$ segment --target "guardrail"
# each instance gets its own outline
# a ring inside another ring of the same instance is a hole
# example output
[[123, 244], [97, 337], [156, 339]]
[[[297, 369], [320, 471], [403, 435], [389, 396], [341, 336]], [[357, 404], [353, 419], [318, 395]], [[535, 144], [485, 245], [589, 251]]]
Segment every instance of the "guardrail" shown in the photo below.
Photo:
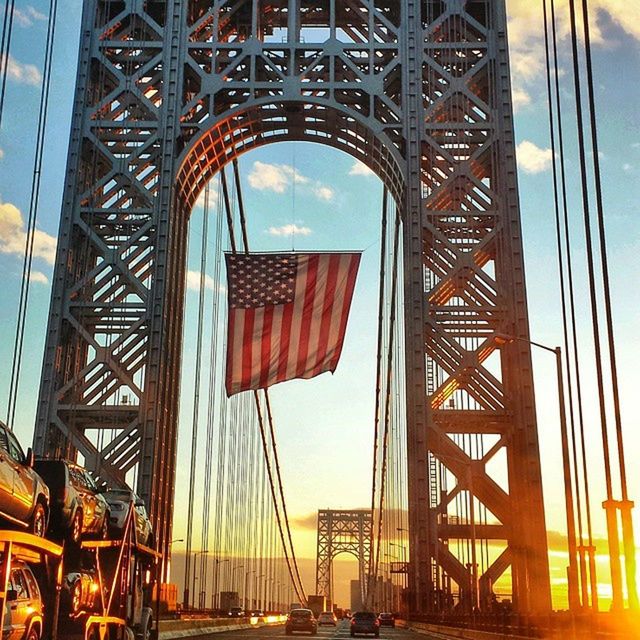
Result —
[[412, 616], [407, 623], [408, 627], [420, 632], [436, 634], [444, 638], [462, 638], [470, 640], [499, 640], [511, 638], [557, 640], [640, 640], [640, 615], [636, 612], [624, 611], [615, 613], [609, 612], [572, 614], [568, 612], [555, 612], [548, 616], [519, 616], [515, 614], [474, 614], [453, 616], [441, 615]]
[[160, 621], [159, 630], [159, 640], [176, 640], [182, 638], [195, 637], [232, 630], [239, 630], [265, 626], [281, 625], [285, 623], [287, 616], [277, 615], [272, 616], [237, 618], [193, 618], [169, 620], [165, 619]]

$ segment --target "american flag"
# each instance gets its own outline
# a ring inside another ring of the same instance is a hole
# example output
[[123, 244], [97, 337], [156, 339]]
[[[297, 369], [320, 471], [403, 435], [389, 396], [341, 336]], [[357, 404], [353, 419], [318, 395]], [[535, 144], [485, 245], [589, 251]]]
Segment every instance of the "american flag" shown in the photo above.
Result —
[[226, 388], [228, 396], [246, 390], [266, 388], [276, 383], [295, 378], [311, 378], [325, 371], [335, 371], [341, 353], [361, 253], [279, 254], [228, 254], [226, 258], [228, 285], [228, 335], [226, 373]]

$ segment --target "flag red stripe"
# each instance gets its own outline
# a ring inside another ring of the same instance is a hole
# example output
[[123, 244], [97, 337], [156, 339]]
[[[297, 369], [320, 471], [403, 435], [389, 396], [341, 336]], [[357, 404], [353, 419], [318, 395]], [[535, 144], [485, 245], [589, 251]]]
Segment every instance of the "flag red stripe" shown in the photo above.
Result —
[[259, 387], [262, 388], [269, 386], [269, 379], [271, 355], [271, 336], [274, 312], [274, 306], [264, 307], [264, 313], [261, 344], [261, 357], [260, 378]]
[[318, 375], [324, 370], [331, 327], [333, 314], [333, 310], [336, 297], [336, 289], [340, 268], [341, 258], [340, 254], [333, 254], [328, 257], [328, 270], [326, 278], [326, 285], [322, 309], [321, 321], [318, 342], [318, 346], [316, 359], [316, 365], [312, 373], [313, 376]]
[[292, 303], [284, 305], [282, 318], [281, 341], [277, 375], [277, 383], [287, 379], [286, 375], [289, 359], [289, 355], [294, 306], [295, 304]]
[[248, 308], [243, 310], [244, 314], [244, 338], [242, 348], [242, 357], [241, 388], [246, 389], [251, 388], [252, 368], [253, 342], [253, 331], [255, 315], [255, 309]]
[[313, 308], [316, 294], [316, 290], [319, 262], [319, 255], [311, 255], [309, 260], [304, 303], [302, 311], [302, 318], [296, 370], [296, 377], [302, 376], [305, 372], [307, 357], [309, 349], [309, 340], [311, 329], [311, 325], [313, 318]]
[[233, 339], [235, 327], [235, 320], [236, 310], [230, 308], [229, 311], [228, 332], [226, 366], [226, 378], [225, 383], [227, 395], [230, 396], [233, 392], [233, 381], [234, 377], [233, 366], [234, 361], [233, 354]]
[[340, 340], [338, 342], [336, 350], [330, 364], [329, 370], [334, 372], [341, 354], [342, 349], [346, 332], [346, 327], [350, 305], [354, 289], [361, 254], [353, 254], [349, 263], [348, 276], [346, 290], [343, 299], [343, 305], [342, 314], [339, 331]]

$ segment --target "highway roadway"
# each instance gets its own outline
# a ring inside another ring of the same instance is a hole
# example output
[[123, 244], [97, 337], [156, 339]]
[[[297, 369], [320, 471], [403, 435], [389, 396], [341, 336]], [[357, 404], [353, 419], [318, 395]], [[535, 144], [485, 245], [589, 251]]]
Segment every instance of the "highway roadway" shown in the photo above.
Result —
[[[278, 640], [282, 639], [293, 640], [297, 638], [304, 639], [310, 638], [314, 640], [350, 640], [349, 622], [345, 620], [338, 623], [337, 627], [322, 626], [318, 628], [318, 636], [311, 636], [305, 633], [296, 633], [291, 636], [286, 636], [284, 625], [280, 626], [264, 627], [252, 629], [221, 632], [202, 637], [208, 640]], [[429, 636], [398, 628], [385, 627], [380, 628], [380, 640], [427, 640]], [[356, 636], [356, 638], [367, 638], [373, 640], [373, 635], [366, 636]]]

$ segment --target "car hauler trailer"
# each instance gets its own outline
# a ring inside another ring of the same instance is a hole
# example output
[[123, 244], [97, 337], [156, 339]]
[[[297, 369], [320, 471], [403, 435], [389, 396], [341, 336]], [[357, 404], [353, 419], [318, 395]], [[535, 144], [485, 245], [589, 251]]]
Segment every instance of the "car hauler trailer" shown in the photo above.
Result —
[[[30, 567], [23, 570], [26, 594], [39, 592], [42, 601], [33, 607], [35, 618], [28, 622], [24, 633], [18, 636], [30, 640], [56, 640], [61, 637], [67, 640], [148, 640], [154, 633], [154, 619], [152, 605], [153, 584], [160, 555], [150, 548], [138, 543], [134, 517], [134, 504], [131, 503], [122, 538], [115, 540], [83, 540], [80, 545], [68, 544], [61, 546], [39, 537], [15, 531], [0, 530], [0, 623], [4, 624], [4, 615], [11, 615], [17, 593], [12, 584], [12, 565]], [[35, 576], [37, 584], [28, 592], [31, 575]]]

